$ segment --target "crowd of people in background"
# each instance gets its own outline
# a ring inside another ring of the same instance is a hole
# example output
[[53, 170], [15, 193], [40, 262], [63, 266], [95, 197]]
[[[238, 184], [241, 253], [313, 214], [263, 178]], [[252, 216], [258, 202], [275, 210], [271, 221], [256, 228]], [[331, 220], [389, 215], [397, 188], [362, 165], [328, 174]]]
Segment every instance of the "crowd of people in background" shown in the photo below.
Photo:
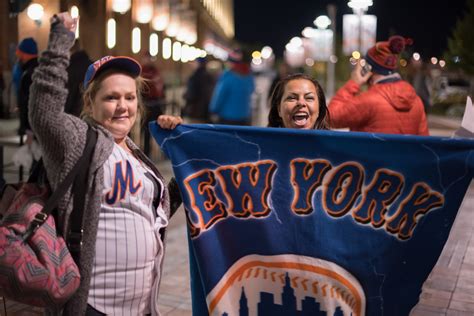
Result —
[[[387, 41], [380, 42], [369, 50], [364, 58], [354, 66], [349, 79], [335, 94], [326, 100], [331, 118], [331, 128], [347, 128], [352, 131], [359, 131], [427, 135], [426, 115], [431, 106], [430, 68], [423, 62], [414, 62], [411, 72], [402, 76], [397, 70], [399, 56], [405, 45], [402, 37], [396, 36]], [[252, 73], [250, 65], [250, 53], [236, 49], [230, 53], [222, 71], [216, 73], [209, 70], [210, 57], [201, 57], [192, 62], [194, 70], [183, 82], [184, 90], [179, 101], [182, 116], [187, 123], [207, 123], [245, 125], [252, 125], [252, 107], [255, 107], [253, 96], [256, 92], [256, 74]], [[37, 64], [38, 48], [34, 38], [25, 38], [19, 43], [16, 51], [17, 61], [12, 68], [12, 85], [16, 96], [20, 121], [19, 135], [26, 136], [27, 142], [31, 142], [33, 137], [28, 120], [28, 100], [32, 74]], [[170, 103], [170, 98], [166, 94], [166, 75], [162, 74], [155, 59], [148, 55], [143, 55], [140, 59], [147, 88], [143, 94], [145, 109], [143, 124], [141, 130], [142, 146], [146, 155], [151, 156], [150, 136], [147, 122], [165, 112]], [[86, 51], [80, 47], [80, 42], [76, 40], [71, 50], [70, 63], [67, 69], [69, 79], [67, 85], [68, 95], [65, 107], [66, 112], [79, 117], [82, 112], [82, 79], [91, 60]], [[279, 62], [266, 94], [268, 100], [267, 111], [271, 110], [271, 99], [278, 82], [297, 72], [284, 62]], [[371, 66], [371, 71], [363, 76], [361, 72], [364, 61]], [[0, 85], [2, 94], [6, 87], [2, 75]], [[174, 93], [172, 102], [176, 102]]]
[[[349, 80], [341, 86], [334, 96], [324, 96], [324, 87], [316, 80], [283, 62], [276, 62], [273, 78], [269, 78], [266, 94], [257, 90], [257, 79], [260, 74], [251, 72], [250, 53], [239, 48], [232, 50], [225, 64], [210, 57], [201, 57], [190, 63], [192, 70], [181, 83], [184, 91], [180, 94], [166, 92], [170, 89], [176, 89], [176, 83], [167, 85], [167, 74], [162, 72], [156, 59], [148, 54], [142, 54], [139, 59], [145, 84], [145, 88], [142, 94], [144, 109], [142, 123], [139, 130], [139, 144], [147, 157], [152, 157], [153, 142], [150, 137], [149, 122], [154, 120], [160, 115], [169, 112], [170, 104], [178, 104], [179, 113], [187, 123], [206, 123], [240, 125], [264, 125], [264, 118], [255, 119], [256, 99], [267, 100], [265, 107], [259, 114], [269, 113], [269, 126], [299, 127], [306, 124], [305, 115], [309, 115], [308, 121], [312, 120], [312, 109], [301, 110], [292, 123], [285, 126], [280, 107], [286, 100], [280, 100], [288, 87], [294, 88], [296, 82], [305, 87], [308, 82], [313, 82], [320, 108], [325, 112], [324, 124], [317, 123], [316, 129], [346, 129], [354, 131], [422, 135], [428, 135], [427, 116], [432, 107], [431, 68], [421, 61], [413, 61], [402, 75], [398, 68], [400, 55], [405, 48], [406, 40], [400, 36], [394, 36], [386, 41], [379, 42], [371, 48], [352, 69]], [[20, 125], [18, 131], [21, 141], [31, 145], [34, 138], [28, 118], [29, 89], [32, 81], [31, 77], [38, 63], [38, 47], [35, 40], [30, 37], [22, 39], [16, 49], [17, 62], [13, 65], [11, 73], [11, 87], [15, 96]], [[77, 39], [71, 48], [69, 64], [67, 68], [68, 80], [66, 86], [68, 93], [64, 108], [65, 112], [80, 117], [83, 112], [83, 81], [87, 68], [92, 62], [88, 54]], [[1, 75], [0, 80], [0, 91], [3, 95], [7, 86]], [[218, 72], [209, 65], [213, 63], [221, 63]], [[6, 105], [0, 103], [4, 115]], [[306, 102], [303, 97], [299, 107]]]

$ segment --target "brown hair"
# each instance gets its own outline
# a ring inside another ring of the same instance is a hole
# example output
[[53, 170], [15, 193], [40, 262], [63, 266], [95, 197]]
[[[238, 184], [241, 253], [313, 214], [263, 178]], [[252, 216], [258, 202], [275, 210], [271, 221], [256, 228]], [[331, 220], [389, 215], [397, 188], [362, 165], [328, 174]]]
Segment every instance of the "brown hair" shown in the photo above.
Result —
[[312, 82], [316, 89], [319, 106], [319, 114], [317, 119], [315, 123], [314, 129], [321, 129], [325, 130], [329, 129], [329, 112], [327, 107], [326, 102], [325, 96], [323, 90], [320, 85], [316, 80], [309, 76], [301, 73], [298, 73], [289, 75], [281, 80], [276, 84], [275, 88], [272, 92], [270, 102], [270, 110], [268, 118], [268, 127], [284, 127], [282, 119], [279, 114], [278, 110], [286, 87], [289, 82], [294, 80], [303, 79]]
[[[95, 77], [87, 86], [83, 93], [83, 102], [84, 106], [81, 114], [81, 118], [91, 117], [90, 112], [90, 108], [94, 101], [93, 101], [101, 87], [102, 81], [111, 74], [120, 73], [131, 76], [128, 72], [116, 68], [112, 68], [102, 72]], [[138, 77], [134, 78], [137, 89], [137, 118], [134, 124], [134, 126], [137, 124], [141, 124], [141, 120], [144, 116], [144, 112], [145, 110], [143, 102], [142, 95], [146, 88], [145, 79], [139, 75]]]

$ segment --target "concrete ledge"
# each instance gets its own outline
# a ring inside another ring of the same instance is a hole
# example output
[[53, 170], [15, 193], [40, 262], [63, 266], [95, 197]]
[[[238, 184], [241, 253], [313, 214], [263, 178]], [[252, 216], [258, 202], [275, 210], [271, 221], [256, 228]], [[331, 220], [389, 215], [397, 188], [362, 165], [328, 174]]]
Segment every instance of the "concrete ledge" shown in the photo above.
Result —
[[443, 116], [429, 114], [427, 117], [429, 123], [431, 123], [443, 126], [448, 128], [457, 129], [461, 126], [462, 119], [460, 117], [459, 119], [455, 118], [450, 118]]

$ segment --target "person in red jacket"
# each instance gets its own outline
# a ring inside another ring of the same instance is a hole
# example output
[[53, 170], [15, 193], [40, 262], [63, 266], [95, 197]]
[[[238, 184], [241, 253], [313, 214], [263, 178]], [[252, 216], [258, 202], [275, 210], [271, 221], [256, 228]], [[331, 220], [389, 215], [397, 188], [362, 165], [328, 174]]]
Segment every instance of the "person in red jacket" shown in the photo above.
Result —
[[[348, 128], [352, 131], [371, 132], [395, 134], [429, 135], [426, 117], [422, 101], [417, 95], [414, 88], [407, 82], [401, 79], [400, 75], [396, 72], [398, 63], [398, 56], [410, 41], [400, 36], [391, 36], [388, 41], [378, 42], [373, 47], [369, 49], [365, 57], [365, 62], [369, 65], [364, 68], [364, 61], [359, 62], [352, 72], [350, 80], [342, 87], [338, 91], [329, 104], [329, 111], [331, 119], [331, 128]], [[369, 85], [367, 91], [361, 92], [361, 87], [364, 83]]]

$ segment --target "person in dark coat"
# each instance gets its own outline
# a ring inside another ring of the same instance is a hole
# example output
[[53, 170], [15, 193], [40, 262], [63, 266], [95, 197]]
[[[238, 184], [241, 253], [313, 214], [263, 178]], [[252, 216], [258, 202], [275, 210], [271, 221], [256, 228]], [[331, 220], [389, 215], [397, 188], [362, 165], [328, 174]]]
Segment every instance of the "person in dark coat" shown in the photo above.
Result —
[[184, 97], [186, 104], [184, 110], [184, 116], [192, 123], [209, 123], [209, 105], [216, 81], [214, 76], [207, 71], [207, 58], [197, 58], [198, 67], [190, 77], [187, 83], [187, 88]]
[[92, 62], [88, 55], [86, 51], [80, 48], [79, 42], [80, 41], [76, 40], [73, 47], [71, 51], [70, 63], [67, 69], [68, 75], [68, 84], [67, 82], [68, 95], [67, 100], [65, 106], [65, 112], [79, 117], [82, 111], [83, 106], [82, 97], [82, 85], [85, 74], [88, 67]]
[[166, 89], [164, 79], [159, 69], [156, 64], [156, 62], [149, 54], [145, 54], [142, 58], [142, 75], [145, 80], [146, 88], [142, 95], [145, 107], [144, 120], [143, 119], [142, 131], [141, 129], [144, 144], [143, 146], [143, 150], [147, 157], [151, 157], [151, 137], [148, 123], [155, 120], [159, 115], [164, 114], [164, 110], [166, 105]]
[[3, 93], [5, 89], [5, 82], [3, 76], [3, 66], [1, 60], [0, 61], [0, 114], [3, 118], [3, 115], [5, 115], [7, 111], [4, 109], [3, 98]]
[[33, 140], [33, 134], [28, 119], [28, 112], [29, 92], [32, 81], [32, 76], [34, 71], [38, 64], [37, 58], [38, 54], [38, 50], [36, 41], [30, 37], [22, 40], [17, 47], [16, 53], [22, 72], [19, 86], [18, 97], [18, 105], [20, 117], [20, 127], [18, 132], [20, 136], [27, 135], [27, 143], [31, 143]]
[[277, 73], [271, 84], [269, 90], [268, 97], [270, 100], [272, 96], [277, 84], [282, 80], [291, 74], [292, 74], [291, 68], [290, 67], [287, 63], [283, 62], [279, 64], [278, 68]]

